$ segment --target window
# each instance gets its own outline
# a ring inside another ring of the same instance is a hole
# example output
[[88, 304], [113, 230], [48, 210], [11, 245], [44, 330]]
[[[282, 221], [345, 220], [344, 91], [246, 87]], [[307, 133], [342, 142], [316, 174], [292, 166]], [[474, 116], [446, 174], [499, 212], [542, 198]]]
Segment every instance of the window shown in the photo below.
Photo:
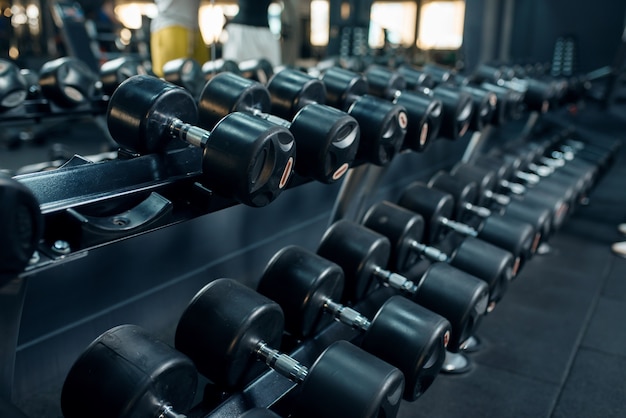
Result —
[[326, 46], [329, 41], [329, 2], [326, 0], [312, 0], [310, 6], [310, 20], [311, 24], [310, 37], [310, 42], [312, 46]]
[[368, 43], [371, 48], [381, 48], [385, 43], [385, 39], [392, 44], [404, 46], [411, 46], [415, 40], [417, 5], [415, 2], [406, 1], [390, 2], [374, 2], [371, 7], [369, 36]]
[[421, 8], [418, 37], [416, 44], [421, 49], [428, 49], [451, 50], [459, 49], [462, 45], [465, 9], [465, 2], [457, 0], [450, 0], [446, 1], [431, 1], [423, 4]]

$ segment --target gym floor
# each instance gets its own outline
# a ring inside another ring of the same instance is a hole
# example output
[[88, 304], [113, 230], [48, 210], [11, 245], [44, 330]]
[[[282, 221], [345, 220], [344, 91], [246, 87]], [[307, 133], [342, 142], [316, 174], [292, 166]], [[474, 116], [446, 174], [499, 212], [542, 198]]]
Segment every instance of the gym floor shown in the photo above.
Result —
[[[622, 146], [613, 166], [597, 185], [590, 196], [589, 205], [580, 208], [550, 240], [551, 252], [534, 258], [525, 267], [494, 312], [484, 319], [477, 334], [482, 342], [480, 350], [469, 355], [474, 367], [467, 373], [456, 375], [440, 375], [431, 388], [416, 402], [403, 404], [399, 418], [433, 417], [444, 418], [471, 417], [622, 417], [626, 416], [626, 308], [626, 259], [613, 255], [610, 249], [612, 243], [626, 238], [617, 232], [617, 225], [626, 220], [626, 147]], [[597, 128], [617, 139], [623, 138], [626, 119], [608, 119], [598, 111], [580, 118], [581, 123], [597, 132]]]

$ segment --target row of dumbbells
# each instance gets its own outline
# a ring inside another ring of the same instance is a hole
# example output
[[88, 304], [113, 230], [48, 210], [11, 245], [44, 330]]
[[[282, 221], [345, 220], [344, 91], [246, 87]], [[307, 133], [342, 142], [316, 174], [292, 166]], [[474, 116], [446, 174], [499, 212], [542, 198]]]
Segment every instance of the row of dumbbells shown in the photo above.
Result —
[[106, 109], [106, 101], [103, 96], [111, 94], [120, 83], [131, 75], [141, 73], [147, 73], [140, 63], [129, 57], [112, 60], [104, 63], [100, 70], [100, 74], [95, 74], [84, 62], [74, 57], [63, 57], [46, 62], [39, 70], [25, 68], [21, 69], [13, 61], [5, 60], [0, 60], [0, 120], [20, 115], [27, 117], [34, 113], [38, 117], [45, 113], [58, 114], [61, 108], [66, 111], [92, 106], [94, 113], [103, 113]]
[[[18, 108], [27, 101], [40, 101], [44, 99], [63, 109], [74, 109], [107, 97], [125, 80], [133, 75], [153, 73], [137, 56], [124, 56], [107, 61], [101, 64], [98, 75], [78, 58], [69, 56], [46, 61], [39, 70], [21, 68], [11, 60], [0, 60], [0, 121], [3, 113]], [[253, 79], [264, 79], [262, 74], [273, 69], [265, 60], [256, 60], [237, 64], [232, 61], [219, 60], [207, 62], [201, 68], [197, 63], [184, 59], [169, 61], [164, 67], [164, 79], [192, 90], [202, 86], [203, 82], [209, 79], [218, 72], [228, 71]], [[39, 105], [36, 110], [38, 114], [47, 109]], [[48, 107], [48, 111], [54, 110]]]
[[[423, 151], [429, 142], [440, 135], [455, 139], [471, 129], [472, 116], [484, 114], [483, 109], [475, 106], [469, 95], [445, 85], [446, 92], [437, 97], [435, 88], [432, 95], [403, 91], [395, 87], [403, 77], [396, 72], [380, 68], [364, 75], [337, 68], [330, 68], [318, 79], [301, 71], [285, 69], [275, 74], [266, 85], [230, 72], [223, 72], [214, 76], [204, 86], [198, 97], [197, 126], [206, 130], [216, 129], [222, 124], [231, 126], [228, 120], [231, 113], [244, 113], [288, 129], [293, 136], [302, 157], [295, 161], [295, 171], [303, 176], [328, 183], [338, 180], [354, 161], [385, 165], [401, 150]], [[108, 113], [110, 133], [123, 147], [139, 153], [162, 151], [166, 142], [164, 132], [152, 132], [141, 139], [127, 134], [129, 124], [152, 124], [153, 112], [147, 111], [140, 113], [127, 104], [137, 96], [137, 90], [145, 89], [150, 98], [146, 102], [146, 107], [163, 100], [165, 105], [174, 102], [168, 97], [155, 97], [170, 89], [162, 80], [151, 83], [144, 77], [135, 78], [140, 82], [126, 83], [122, 91], [113, 94]], [[210, 133], [187, 128], [183, 135], [178, 127], [170, 127], [169, 131], [180, 138], [209, 149], [214, 147], [222, 151], [226, 148], [217, 143], [224, 140], [209, 140]], [[171, 115], [185, 124], [195, 119], [190, 105], [190, 111], [182, 116]], [[116, 115], [130, 115], [127, 122]], [[215, 162], [206, 162], [205, 168], [213, 166]], [[235, 142], [244, 143], [239, 137]], [[491, 100], [496, 96], [487, 94]], [[229, 130], [231, 137], [235, 128]]]
[[[454, 205], [429, 196], [425, 189], [434, 190], [442, 176], [440, 172], [427, 186], [415, 183], [406, 189], [396, 204], [381, 201], [369, 210], [362, 223], [339, 221], [326, 230], [316, 254], [295, 246], [284, 248], [272, 258], [261, 277], [256, 292], [233, 280], [221, 279], [213, 281], [195, 296], [181, 317], [176, 332], [176, 351], [135, 326], [124, 326], [108, 331], [92, 343], [70, 371], [64, 387], [62, 404], [66, 417], [93, 415], [93, 405], [108, 405], [102, 416], [126, 416], [125, 411], [142, 411], [147, 416], [173, 416], [190, 408], [195, 395], [196, 369], [225, 392], [240, 390], [261, 373], [259, 360], [300, 385], [295, 415], [308, 416], [377, 416], [382, 409], [390, 417], [396, 412], [401, 392], [406, 400], [414, 401], [430, 386], [445, 363], [445, 351], [458, 352], [477, 328], [483, 315], [492, 309], [516, 273], [513, 253], [500, 258], [478, 239], [466, 239], [449, 254], [422, 243], [423, 230], [450, 223], [441, 207]], [[553, 179], [562, 191], [574, 183], [577, 197], [563, 199], [574, 203], [586, 195], [613, 152], [613, 148], [567, 142], [573, 155], [563, 160], [564, 176]], [[316, 336], [333, 318], [359, 331], [358, 342], [363, 351], [346, 342], [333, 343], [309, 369], [278, 350], [284, 331], [299, 341]], [[542, 207], [552, 221], [538, 233], [534, 228], [520, 239], [519, 258], [532, 256], [539, 240], [544, 240], [558, 225], [552, 220], [563, 215], [547, 201]], [[375, 292], [395, 289], [401, 293], [386, 299], [371, 320], [351, 307]], [[409, 272], [421, 254], [435, 260], [421, 275], [403, 276], [400, 272]], [[504, 166], [511, 160], [491, 155], [470, 168], [483, 169], [488, 158], [492, 170], [497, 160]], [[482, 269], [495, 259], [491, 278], [482, 274], [480, 279], [467, 272], [474, 268]], [[525, 184], [528, 208], [542, 206], [530, 198], [531, 188], [551, 179], [547, 176], [535, 184]], [[536, 155], [546, 158], [550, 150], [564, 148], [556, 143]], [[464, 164], [452, 170], [460, 185], [464, 176], [459, 174]], [[119, 391], [118, 376], [124, 376], [127, 392]], [[244, 416], [273, 413], [255, 409]], [[588, 176], [588, 171], [594, 172], [588, 183], [577, 180]], [[529, 173], [519, 170], [518, 177], [527, 180]], [[539, 145], [529, 144], [524, 150], [537, 150]], [[437, 238], [429, 234], [428, 243], [437, 244]], [[556, 188], [544, 196], [558, 194]], [[450, 259], [462, 260], [456, 266]]]
[[[343, 111], [316, 102], [311, 97], [324, 98], [326, 90], [319, 80], [292, 83], [288, 80], [275, 82], [283, 94], [271, 96], [266, 86], [228, 72], [212, 78], [205, 88], [206, 93], [198, 100], [187, 90], [150, 75], [135, 75], [120, 84], [108, 101], [107, 120], [109, 132], [128, 158], [149, 154], [159, 154], [191, 146], [200, 150], [201, 172], [200, 184], [217, 194], [251, 206], [263, 206], [273, 201], [286, 188], [294, 171], [306, 179], [312, 178], [327, 183], [339, 180], [358, 158], [378, 164], [388, 163], [400, 147], [406, 131], [407, 116], [401, 107], [379, 101], [387, 109], [380, 115], [377, 107], [353, 106], [353, 116], [360, 112], [364, 126], [359, 125], [354, 117]], [[7, 191], [22, 197], [13, 200], [24, 209], [15, 209], [15, 213], [27, 213], [32, 220], [31, 235], [25, 243], [11, 247], [21, 250], [10, 258], [19, 259], [23, 269], [34, 251], [43, 227], [36, 199], [28, 189], [6, 179], [2, 184]], [[283, 116], [292, 117], [291, 122], [267, 112], [278, 97], [283, 106]], [[356, 77], [360, 91], [366, 87], [364, 80]], [[347, 95], [353, 86], [347, 83], [343, 88]], [[301, 158], [295, 159], [297, 141]], [[368, 142], [362, 137], [373, 138], [377, 143]], [[16, 231], [14, 235], [24, 239], [24, 235]], [[15, 274], [12, 268], [7, 274]], [[366, 119], [369, 114], [373, 121]]]
[[[457, 138], [468, 130], [479, 128], [472, 115], [479, 115], [485, 123], [501, 123], [512, 115], [510, 101], [498, 99], [493, 93], [484, 95], [488, 100], [479, 102], [502, 107], [496, 113], [507, 117], [497, 117], [474, 102], [477, 98], [446, 82], [449, 78], [435, 68], [428, 72], [407, 68], [395, 71], [373, 66], [365, 75], [338, 68], [325, 69], [320, 78], [301, 71], [285, 69], [275, 74], [266, 85], [229, 71], [214, 73], [198, 99], [186, 90], [150, 75], [135, 75], [115, 88], [108, 103], [107, 120], [110, 133], [129, 157], [150, 153], [159, 153], [191, 144], [201, 149], [202, 173], [201, 183], [213, 192], [251, 206], [263, 206], [274, 200], [292, 182], [297, 185], [301, 179], [311, 179], [327, 183], [338, 181], [350, 167], [360, 163], [386, 165], [403, 150], [423, 151], [436, 137]], [[32, 217], [30, 238], [18, 231], [7, 236], [20, 236], [25, 242], [12, 246], [21, 250], [7, 255], [19, 267], [6, 270], [8, 277], [18, 272], [30, 261], [43, 228], [36, 200], [27, 189], [4, 179], [1, 184], [17, 196], [14, 201], [25, 208], [16, 211]], [[70, 69], [71, 60], [61, 59], [53, 66], [60, 73], [72, 75], [79, 72]], [[480, 71], [491, 75], [491, 80], [507, 80], [501, 76], [502, 71], [487, 66]], [[432, 93], [403, 90], [404, 85], [418, 85]], [[249, 68], [262, 68], [262, 63], [252, 63]], [[301, 151], [296, 160], [296, 147]], [[547, 88], [545, 94], [555, 90]]]
[[[382, 165], [388, 164], [398, 152], [405, 150], [423, 151], [435, 137], [457, 138], [470, 129], [478, 129], [480, 124], [473, 125], [474, 116], [478, 114], [486, 124], [495, 120], [486, 105], [510, 109], [510, 101], [499, 99], [496, 94], [483, 89], [482, 101], [461, 89], [463, 83], [448, 83], [449, 78], [436, 69], [430, 69], [431, 76], [409, 67], [396, 71], [373, 66], [364, 75], [337, 68], [326, 69], [319, 78], [298, 70], [285, 69], [275, 74], [266, 85], [228, 71], [213, 75], [197, 99], [188, 91], [150, 75], [134, 75], [115, 88], [108, 103], [107, 120], [110, 133], [129, 156], [160, 152], [192, 144], [202, 150], [202, 185], [218, 194], [252, 206], [263, 206], [274, 200], [287, 186], [295, 169], [298, 179], [312, 179], [328, 183], [339, 180], [350, 167], [361, 162]], [[530, 107], [533, 102], [545, 103], [532, 98], [536, 96], [552, 98], [554, 90], [548, 82], [528, 83], [543, 87], [527, 88], [524, 95]], [[482, 75], [473, 79], [486, 79], [486, 72], [493, 81], [513, 81], [502, 77], [499, 69], [481, 67]], [[69, 67], [70, 59], [55, 60], [56, 72], [80, 79]], [[33, 236], [20, 260], [27, 262], [38, 239], [34, 226]], [[421, 85], [421, 92], [403, 90], [408, 81]], [[23, 198], [22, 203], [36, 200]], [[495, 113], [511, 115], [509, 111]], [[301, 150], [296, 160], [296, 148]]]

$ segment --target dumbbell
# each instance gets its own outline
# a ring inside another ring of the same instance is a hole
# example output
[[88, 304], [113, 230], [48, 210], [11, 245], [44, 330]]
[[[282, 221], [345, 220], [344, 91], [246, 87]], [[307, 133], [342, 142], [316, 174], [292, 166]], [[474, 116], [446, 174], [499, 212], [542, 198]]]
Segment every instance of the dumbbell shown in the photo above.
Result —
[[367, 94], [367, 83], [362, 76], [350, 71], [333, 68], [326, 71], [321, 80], [297, 70], [285, 69], [275, 74], [267, 85], [271, 95], [271, 109], [272, 113], [283, 118], [291, 118], [303, 107], [311, 103], [325, 103], [332, 107], [345, 111], [359, 123], [361, 136], [355, 162], [366, 162], [382, 166], [388, 164], [399, 151], [404, 140], [408, 121], [406, 111], [403, 107]]
[[[463, 136], [473, 127], [478, 127], [473, 121], [476, 115], [481, 115], [485, 113], [485, 109], [476, 108], [471, 94], [463, 90], [450, 82], [438, 82], [425, 72], [407, 65], [401, 65], [396, 71], [406, 82], [406, 86], [409, 91], [418, 91], [433, 97], [441, 101], [443, 105], [443, 119], [441, 123], [441, 136], [448, 139], [455, 140]], [[490, 106], [489, 100], [485, 101], [481, 100], [476, 102], [481, 106]]]
[[222, 119], [210, 132], [194, 126], [197, 116], [197, 105], [190, 92], [156, 77], [138, 75], [130, 78], [122, 83], [111, 96], [107, 113], [107, 123], [111, 135], [122, 147], [141, 153], [162, 152], [172, 139], [177, 138], [193, 146], [202, 148], [202, 183], [224, 197], [230, 197], [249, 206], [264, 206], [279, 196], [290, 178], [295, 158], [295, 141], [288, 129], [244, 113], [232, 113]]
[[265, 86], [257, 82], [232, 73], [222, 73], [216, 75], [207, 82], [202, 90], [198, 103], [200, 127], [210, 129], [226, 115], [235, 111], [248, 113], [289, 129], [295, 138], [298, 151], [300, 156], [295, 163], [295, 172], [305, 178], [311, 178], [324, 183], [332, 183], [340, 179], [347, 171], [353, 162], [359, 145], [360, 130], [355, 119], [343, 112], [331, 107], [315, 103], [302, 107], [295, 115], [291, 122], [270, 114], [270, 95]]
[[239, 390], [255, 378], [268, 366], [277, 373], [300, 385], [294, 415], [305, 417], [396, 417], [404, 387], [404, 377], [398, 369], [346, 341], [337, 341], [329, 345], [311, 367], [306, 367], [293, 358], [273, 348], [279, 345], [283, 333], [284, 315], [279, 305], [252, 289], [235, 280], [222, 278], [210, 282], [195, 295], [181, 316], [176, 329], [175, 346], [193, 360], [199, 372], [225, 391]]
[[612, 163], [616, 153], [619, 148], [619, 142], [599, 144], [594, 143], [590, 144], [571, 138], [560, 138], [548, 152], [547, 157], [561, 161], [563, 165], [568, 162], [573, 161], [584, 161], [590, 163], [598, 168], [598, 177], [605, 172]]
[[575, 153], [566, 148], [561, 148], [558, 144], [560, 137], [555, 137], [526, 143], [506, 149], [522, 157], [524, 167], [544, 178], [555, 179], [563, 183], [568, 183], [574, 188], [574, 192], [578, 194], [584, 194], [591, 188], [598, 178], [601, 167], [606, 165], [609, 158], [608, 152], [597, 153], [593, 151]]
[[28, 93], [28, 88], [27, 83], [23, 76], [20, 72], [20, 68], [10, 60], [0, 59], [0, 112], [2, 112], [16, 107], [22, 104], [27, 97]]
[[536, 230], [535, 225], [519, 219], [514, 216], [509, 216], [505, 211], [501, 213], [493, 212], [487, 208], [477, 205], [479, 190], [475, 182], [468, 181], [464, 182], [459, 180], [449, 173], [442, 170], [438, 172], [430, 178], [427, 184], [428, 188], [442, 191], [451, 195], [455, 206], [453, 219], [471, 227], [475, 231], [469, 231], [470, 235], [491, 243], [512, 253], [519, 261], [520, 270], [524, 264], [536, 251], [541, 239], [541, 233]]
[[[432, 245], [446, 245], [442, 242], [447, 232], [452, 231], [465, 237], [457, 244], [456, 239], [453, 243], [456, 247], [453, 254], [455, 266], [469, 273], [490, 283], [490, 290], [493, 294], [492, 302], [499, 300], [508, 286], [508, 282], [516, 276], [519, 270], [520, 260], [510, 252], [477, 237], [479, 235], [475, 229], [450, 219], [454, 209], [454, 202], [452, 196], [446, 193], [429, 188], [421, 182], [412, 182], [402, 193], [397, 202], [398, 205], [421, 215], [425, 222], [425, 243]], [[486, 236], [494, 235], [485, 233]]]
[[133, 75], [140, 74], [147, 74], [148, 72], [138, 59], [131, 57], [122, 57], [108, 61], [102, 64], [99, 75], [95, 73], [82, 61], [73, 57], [65, 57], [45, 62], [39, 71], [27, 69], [19, 70], [21, 78], [25, 84], [27, 99], [40, 99], [44, 98], [62, 108], [69, 110], [87, 104], [91, 104], [94, 99], [100, 99], [102, 95], [111, 95], [117, 86], [124, 80]]
[[48, 99], [63, 108], [71, 109], [87, 103], [94, 97], [96, 90], [96, 82], [98, 82], [98, 76], [82, 61], [74, 57], [62, 57], [44, 63], [39, 72], [39, 84], [43, 95]]
[[[541, 82], [529, 82], [525, 80], [511, 81], [513, 75], [505, 81], [498, 77], [494, 78], [482, 76], [479, 71], [470, 75], [451, 74], [445, 82], [456, 86], [471, 95], [476, 105], [482, 106], [473, 119], [475, 126], [484, 126], [488, 124], [502, 126], [506, 121], [519, 119], [526, 110], [536, 110], [542, 113], [548, 110], [548, 98], [552, 97], [552, 86]], [[424, 65], [425, 72], [432, 74], [434, 79], [437, 79], [434, 75], [443, 71], [438, 65]]]
[[432, 89], [442, 81], [440, 80], [436, 80], [429, 74], [409, 64], [401, 64], [394, 70], [405, 79], [407, 90], [415, 90], [419, 88], [425, 88]]
[[[504, 293], [508, 285], [506, 278], [510, 274], [505, 271], [511, 268], [512, 263], [510, 254], [505, 253], [505, 257], [495, 258], [490, 257], [493, 251], [493, 246], [476, 239], [466, 239], [456, 248], [449, 255], [438, 248], [425, 244], [423, 239], [426, 223], [422, 215], [396, 204], [386, 201], [375, 203], [367, 212], [362, 222], [365, 227], [387, 238], [391, 246], [387, 266], [390, 270], [406, 275], [410, 270], [414, 274], [421, 258], [430, 261], [433, 265], [444, 264], [449, 265], [448, 274], [457, 277], [463, 276], [463, 280], [471, 287], [476, 288], [474, 283], [478, 280], [486, 284], [485, 295], [487, 293], [486, 312], [491, 312]], [[501, 251], [496, 251], [495, 256], [501, 256]], [[474, 293], [479, 294], [478, 289]]]
[[558, 102], [558, 91], [557, 84], [554, 80], [549, 81], [536, 78], [529, 74], [525, 74], [520, 67], [515, 68], [503, 66], [497, 66], [489, 64], [481, 64], [475, 70], [472, 75], [472, 79], [473, 83], [500, 86], [511, 89], [522, 95], [525, 107], [529, 110], [543, 113], [547, 112], [550, 108]]
[[263, 84], [267, 84], [274, 74], [274, 69], [270, 61], [264, 58], [260, 58], [258, 59], [245, 60], [238, 63], [238, 67], [241, 75], [246, 78], [257, 81]]
[[[454, 259], [442, 253], [437, 249], [423, 244], [424, 218], [420, 215], [388, 201], [381, 201], [371, 206], [364, 216], [362, 224], [369, 229], [387, 238], [390, 243], [390, 255], [387, 267], [392, 271], [398, 272], [418, 284], [421, 292], [428, 291], [416, 300], [420, 304], [444, 316], [452, 323], [453, 331], [448, 350], [455, 351], [453, 347], [459, 347], [473, 331], [488, 308], [489, 288], [485, 281], [464, 271], [454, 267]], [[419, 262], [422, 256], [433, 262], [426, 271], [420, 271], [420, 277], [412, 276], [418, 271], [413, 269]]]
[[150, 74], [148, 70], [138, 58], [131, 56], [124, 56], [104, 62], [100, 68], [100, 79], [102, 86], [101, 88], [103, 93], [109, 96], [112, 95], [116, 88], [125, 80], [135, 75], [145, 75]]
[[[474, 110], [471, 117], [469, 129], [475, 131], [480, 131], [487, 125], [492, 124], [498, 103], [497, 95], [493, 92], [480, 88], [480, 86], [470, 84], [469, 79], [458, 74], [442, 66], [431, 64], [424, 64], [422, 68], [423, 73], [429, 75], [436, 85], [448, 85], [453, 86], [466, 93], [471, 97], [473, 104]], [[406, 73], [411, 69], [405, 69]]]
[[[562, 139], [561, 135], [540, 135], [532, 140], [520, 143], [512, 144], [507, 147], [502, 149], [502, 151], [515, 153], [524, 159], [525, 167], [543, 177], [550, 175], [557, 169], [562, 169], [572, 175], [576, 175], [583, 174], [591, 183], [596, 174], [597, 167], [605, 165], [609, 157], [609, 153], [604, 151], [585, 151], [578, 153], [573, 152], [570, 148], [560, 146]], [[591, 166], [594, 167], [589, 174], [586, 169]]]
[[29, 189], [18, 181], [0, 171], [0, 236], [3, 241], [2, 248], [0, 252], [0, 288], [18, 275], [23, 272], [36, 250], [39, 241], [43, 233], [43, 219], [37, 199]]
[[125, 324], [108, 330], [94, 340], [79, 357], [72, 366], [64, 382], [61, 395], [61, 407], [64, 418], [82, 418], [86, 417], [103, 418], [149, 417], [158, 418], [184, 418], [187, 411], [191, 409], [197, 386], [198, 377], [196, 369], [191, 359], [150, 334], [141, 327]]
[[406, 82], [402, 76], [396, 72], [379, 65], [371, 65], [364, 73], [368, 86], [369, 94], [389, 100], [404, 107], [408, 115], [407, 131], [403, 145], [403, 149], [408, 149], [421, 153], [438, 136], [443, 115], [442, 102], [438, 99], [422, 93], [406, 91]]
[[[441, 101], [442, 103], [442, 119], [440, 131], [440, 136], [447, 139], [456, 140], [466, 134], [470, 128], [473, 115], [476, 110], [471, 96], [469, 93], [462, 91], [456, 86], [447, 83], [435, 84], [432, 88], [411, 83], [407, 85], [411, 91], [419, 91]], [[420, 71], [405, 65], [398, 68], [398, 74], [407, 79], [411, 80], [419, 79]], [[418, 74], [412, 75], [413, 70]]]
[[390, 262], [391, 244], [387, 237], [371, 229], [348, 220], [340, 220], [331, 225], [324, 234], [317, 251], [319, 255], [339, 265], [344, 271], [346, 283], [343, 299], [350, 301], [360, 300], [380, 286], [385, 286], [397, 290], [419, 304], [445, 317], [451, 323], [451, 332], [447, 352], [459, 352], [463, 343], [477, 328], [487, 308], [488, 302], [488, 291], [485, 283], [444, 263], [435, 263], [427, 272], [416, 277], [416, 281], [410, 280], [405, 276], [386, 269]]
[[195, 96], [200, 92], [205, 82], [205, 77], [201, 66], [197, 61], [192, 58], [179, 58], [166, 62], [163, 66], [163, 79], [178, 86], [185, 88]]
[[385, 301], [371, 321], [359, 312], [337, 302], [343, 294], [344, 274], [338, 265], [301, 247], [289, 245], [274, 255], [264, 270], [258, 285], [258, 291], [279, 304], [286, 315], [285, 330], [298, 339], [314, 337], [334, 319], [362, 333], [361, 348], [401, 370], [405, 377], [404, 399], [413, 402], [426, 391], [434, 381], [445, 359], [445, 348], [450, 337], [450, 325], [447, 320], [399, 295], [395, 295]]
[[[495, 84], [496, 82], [486, 81], [476, 75], [464, 76], [438, 66], [428, 65], [424, 65], [421, 70], [406, 65], [402, 65], [396, 70], [400, 73], [407, 79], [407, 85], [410, 90], [426, 88], [433, 89], [440, 84], [453, 84], [473, 95], [479, 92], [486, 92], [496, 94], [496, 106], [492, 114], [492, 118], [488, 122], [494, 125], [499, 126], [510, 120], [519, 119], [523, 111], [523, 94], [515, 90]], [[493, 99], [489, 98], [489, 100], [493, 103]], [[487, 115], [484, 120], [486, 123]]]
[[[568, 213], [570, 213], [584, 194], [592, 177], [594, 176], [593, 172], [581, 167], [586, 172], [582, 173], [562, 169], [558, 174], [552, 167], [538, 165], [534, 163], [536, 151], [522, 149], [517, 152], [500, 150], [490, 154], [504, 161], [504, 163], [513, 167], [513, 177], [512, 182], [521, 181], [525, 185], [524, 200], [535, 201], [539, 195], [540, 204], [546, 204], [553, 208], [554, 219], [552, 223], [554, 228], [560, 228]], [[524, 171], [526, 167], [532, 172]]]
[[391, 252], [391, 243], [385, 235], [348, 220], [341, 220], [334, 223], [326, 230], [318, 247], [317, 253], [321, 256], [336, 263], [343, 269], [346, 280], [346, 285], [342, 300], [348, 303], [361, 300], [374, 289], [382, 285], [398, 290], [408, 295], [414, 295], [418, 290], [416, 284], [400, 274], [386, 269], [390, 262]]
[[238, 65], [235, 61], [226, 59], [217, 59], [208, 61], [202, 64], [201, 71], [204, 77], [205, 81], [209, 81], [214, 76], [223, 72], [228, 72], [236, 74], [241, 75], [241, 72]]
[[[419, 290], [413, 299], [421, 305], [445, 317], [451, 324], [451, 335], [447, 350], [446, 360], [442, 370], [449, 373], [460, 373], [468, 370], [470, 364], [469, 360], [460, 354], [476, 331], [483, 318], [496, 304], [489, 304], [489, 287], [486, 282], [452, 266], [455, 259], [451, 259], [437, 249], [421, 244], [424, 228], [424, 220], [420, 215], [387, 201], [383, 201], [375, 204], [368, 210], [363, 220], [363, 225], [369, 229], [386, 237], [391, 245], [388, 267], [391, 271], [399, 272], [409, 280], [417, 284]], [[432, 260], [431, 264], [418, 261], [422, 257]]]
[[[509, 215], [531, 224], [541, 233], [541, 241], [544, 242], [550, 237], [552, 233], [562, 225], [569, 207], [564, 197], [558, 193], [526, 188], [507, 177], [499, 179], [491, 168], [482, 165], [483, 158], [477, 158], [474, 164], [459, 163], [450, 172], [456, 179], [465, 182], [474, 182], [479, 186], [477, 205], [491, 208], [492, 201]], [[515, 165], [507, 165], [515, 162], [514, 156], [503, 162], [505, 168], [510, 167], [516, 172]], [[499, 193], [502, 188], [513, 193], [504, 195]]]
[[[604, 168], [608, 167], [613, 161], [617, 153], [621, 147], [621, 140], [612, 140], [604, 137], [600, 138], [593, 138], [593, 141], [568, 135], [562, 139], [561, 145], [563, 148], [559, 151], [563, 152], [562, 158], [567, 159], [575, 157], [571, 154], [576, 154], [580, 151], [589, 151], [593, 157], [594, 154], [607, 157], [606, 163], [601, 167]], [[585, 158], [586, 154], [582, 152], [581, 156]]]
[[[539, 180], [525, 183], [527, 190], [536, 191], [543, 191], [547, 193], [558, 195], [563, 197], [568, 206], [568, 214], [572, 213], [579, 204], [586, 200], [586, 196], [592, 185], [597, 173], [597, 169], [587, 164], [584, 167], [578, 164], [568, 164], [568, 167], [556, 167], [563, 163], [555, 159], [553, 165], [546, 161], [539, 162], [540, 157], [532, 157], [539, 155], [540, 151], [527, 147], [522, 147], [512, 151], [515, 155], [522, 155], [522, 164], [520, 168], [527, 173], [535, 174]], [[510, 156], [505, 154], [503, 158], [510, 158]]]

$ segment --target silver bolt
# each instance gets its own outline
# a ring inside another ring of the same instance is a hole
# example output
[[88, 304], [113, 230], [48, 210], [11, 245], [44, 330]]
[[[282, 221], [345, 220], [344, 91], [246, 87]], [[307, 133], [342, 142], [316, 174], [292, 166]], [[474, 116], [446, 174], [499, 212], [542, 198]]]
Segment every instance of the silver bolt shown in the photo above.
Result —
[[71, 250], [70, 246], [68, 242], [63, 240], [58, 240], [56, 241], [55, 241], [52, 247], [52, 250], [57, 253], [62, 255], [69, 254]]

